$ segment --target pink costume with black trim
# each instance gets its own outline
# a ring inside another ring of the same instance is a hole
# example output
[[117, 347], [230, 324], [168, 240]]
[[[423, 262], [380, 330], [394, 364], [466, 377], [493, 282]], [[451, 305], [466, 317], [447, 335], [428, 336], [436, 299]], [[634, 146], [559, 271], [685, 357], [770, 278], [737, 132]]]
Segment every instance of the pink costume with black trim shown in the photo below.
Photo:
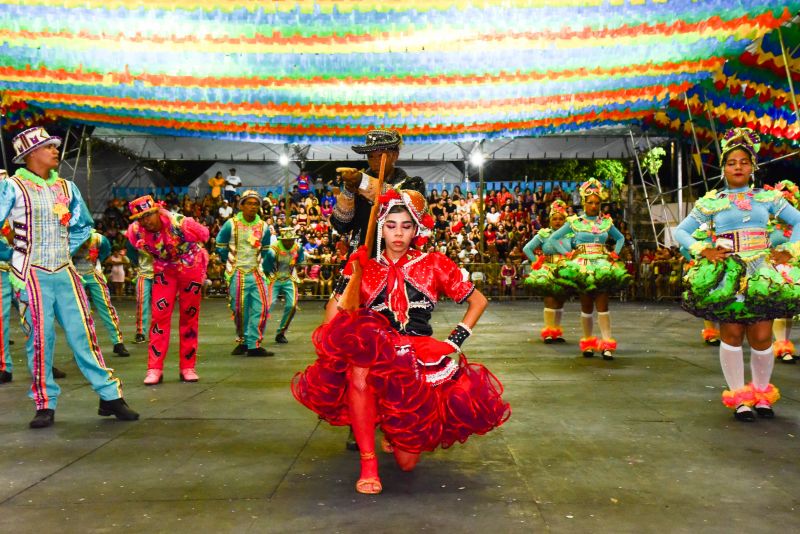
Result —
[[510, 416], [510, 407], [502, 398], [502, 384], [488, 369], [456, 355], [453, 345], [433, 338], [430, 323], [431, 313], [441, 294], [461, 303], [473, 293], [474, 287], [451, 260], [438, 253], [424, 253], [411, 249], [395, 263], [382, 255], [375, 259], [367, 259], [363, 247], [351, 259], [344, 271], [345, 276], [351, 275], [353, 261], [360, 261], [363, 271], [359, 297], [364, 307], [354, 312], [341, 312], [330, 322], [319, 327], [312, 336], [318, 356], [317, 361], [293, 378], [292, 391], [298, 400], [332, 425], [349, 425], [351, 420], [347, 401], [348, 369], [353, 366], [370, 368], [367, 381], [377, 400], [377, 421], [388, 440], [401, 450], [413, 453], [434, 450], [438, 445], [447, 448], [457, 441], [463, 442], [472, 434], [483, 434], [502, 424]]
[[133, 246], [152, 255], [154, 273], [151, 302], [152, 320], [150, 335], [148, 369], [163, 369], [164, 361], [169, 348], [172, 315], [176, 299], [179, 303], [180, 369], [195, 369], [197, 354], [199, 314], [202, 296], [201, 289], [206, 276], [208, 254], [203, 245], [209, 238], [209, 229], [191, 218], [172, 214], [163, 208], [158, 211], [163, 228], [157, 232], [147, 231], [137, 220], [128, 227], [127, 236]]

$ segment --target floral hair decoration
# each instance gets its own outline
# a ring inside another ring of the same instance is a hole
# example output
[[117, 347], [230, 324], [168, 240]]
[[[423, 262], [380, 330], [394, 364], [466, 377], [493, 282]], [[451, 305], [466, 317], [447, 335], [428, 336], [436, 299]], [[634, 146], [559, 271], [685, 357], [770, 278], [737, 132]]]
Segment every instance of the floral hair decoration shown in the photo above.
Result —
[[720, 142], [721, 150], [721, 162], [725, 162], [728, 154], [735, 149], [740, 149], [745, 151], [750, 157], [754, 170], [758, 170], [757, 161], [757, 154], [760, 150], [761, 142], [760, 137], [752, 130], [748, 128], [734, 128], [727, 131]]
[[589, 196], [596, 195], [602, 201], [607, 200], [608, 196], [608, 191], [603, 186], [601, 182], [595, 178], [591, 178], [580, 185], [579, 191], [581, 198], [584, 203]]
[[385, 219], [392, 207], [401, 205], [407, 209], [416, 225], [416, 232], [413, 244], [418, 247], [422, 246], [426, 243], [434, 224], [434, 220], [427, 210], [427, 202], [424, 195], [414, 190], [400, 190], [392, 188], [378, 197], [380, 208], [377, 223], [377, 249], [379, 257], [382, 246], [382, 231]]
[[561, 200], [555, 200], [551, 205], [549, 215], [551, 218], [555, 214], [560, 214], [566, 217], [567, 213], [567, 206], [565, 202]]

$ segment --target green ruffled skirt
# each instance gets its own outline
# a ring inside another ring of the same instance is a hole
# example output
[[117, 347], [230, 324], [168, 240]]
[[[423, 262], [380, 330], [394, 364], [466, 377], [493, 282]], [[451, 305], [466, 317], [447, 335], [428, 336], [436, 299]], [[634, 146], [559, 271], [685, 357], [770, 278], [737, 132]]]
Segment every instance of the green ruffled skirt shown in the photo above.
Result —
[[791, 317], [800, 313], [800, 267], [793, 265], [775, 265], [770, 261], [768, 253], [759, 252], [748, 256], [732, 255], [716, 263], [700, 258], [688, 271], [684, 278], [683, 308], [693, 315], [712, 321], [746, 324], [778, 318]]
[[565, 291], [578, 294], [598, 292], [614, 292], [625, 288], [631, 283], [631, 277], [623, 263], [618, 261], [610, 261], [606, 254], [579, 254], [568, 260], [563, 260], [556, 266], [554, 275], [557, 283], [563, 286]]
[[559, 299], [564, 299], [570, 296], [570, 291], [568, 287], [558, 282], [555, 272], [558, 263], [544, 263], [538, 268], [532, 270], [524, 281], [525, 286], [529, 288], [533, 295], [543, 297], [551, 297]]

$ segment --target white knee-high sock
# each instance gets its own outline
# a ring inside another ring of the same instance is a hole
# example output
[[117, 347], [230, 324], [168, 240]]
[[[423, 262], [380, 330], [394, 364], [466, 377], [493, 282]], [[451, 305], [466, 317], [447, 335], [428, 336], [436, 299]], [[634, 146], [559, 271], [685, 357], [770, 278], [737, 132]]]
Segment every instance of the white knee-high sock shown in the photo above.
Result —
[[743, 351], [741, 346], [735, 347], [721, 342], [719, 351], [720, 363], [727, 384], [730, 391], [735, 391], [744, 387], [744, 370]]
[[553, 327], [555, 324], [556, 310], [550, 308], [544, 307], [544, 323], [545, 327]]
[[563, 313], [563, 306], [562, 308], [556, 309], [554, 310], [555, 314], [555, 319], [554, 319], [556, 327], [560, 327], [562, 321]]
[[773, 334], [776, 341], [784, 341], [788, 339], [788, 324], [789, 324], [785, 318], [781, 318], [773, 320]]
[[581, 323], [583, 334], [583, 338], [588, 338], [592, 337], [593, 327], [593, 314], [589, 313], [581, 312]]
[[607, 340], [612, 338], [610, 311], [604, 312], [598, 312], [598, 321], [599, 327], [601, 331], [602, 338]]
[[759, 351], [751, 348], [750, 352], [751, 358], [751, 369], [753, 385], [759, 390], [763, 390], [769, 385], [774, 365], [775, 359], [771, 348]]

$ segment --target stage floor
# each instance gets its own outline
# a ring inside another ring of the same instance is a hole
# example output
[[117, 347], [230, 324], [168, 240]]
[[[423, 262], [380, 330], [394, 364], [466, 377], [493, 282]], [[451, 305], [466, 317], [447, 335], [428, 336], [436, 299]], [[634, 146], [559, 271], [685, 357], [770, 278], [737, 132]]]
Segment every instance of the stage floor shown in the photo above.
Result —
[[[321, 318], [321, 302], [302, 302], [285, 346], [272, 343], [276, 321], [271, 318], [268, 348], [278, 353], [272, 358], [232, 357], [233, 325], [223, 299], [204, 300], [201, 316], [199, 384], [179, 383], [174, 341], [163, 384], [145, 388], [146, 345], [133, 345], [133, 302], [123, 300], [118, 306], [132, 358], [115, 358], [102, 325], [97, 332], [110, 364], [124, 381], [125, 397], [142, 418], [130, 424], [96, 416], [98, 398], [82, 379], [59, 332], [56, 365], [67, 372], [53, 428], [28, 430], [35, 409], [26, 395], [30, 382], [22, 357], [23, 337], [13, 325], [14, 382], [0, 386], [2, 453], [0, 460], [0, 532], [433, 532], [772, 532], [783, 531], [797, 522], [800, 438], [800, 365], [777, 364], [773, 380], [783, 393], [776, 420], [739, 424], [719, 401], [724, 385], [716, 350], [700, 341], [701, 322], [672, 304], [612, 303], [612, 319], [619, 346], [615, 362], [582, 358], [578, 352], [579, 320], [577, 304], [568, 304], [564, 317], [567, 345], [543, 345], [539, 338], [541, 302], [492, 303], [465, 347], [471, 359], [486, 364], [503, 382], [514, 413], [502, 428], [446, 450], [424, 455], [414, 473], [401, 473], [387, 454], [380, 457], [384, 493], [374, 497], [355, 493], [359, 455], [344, 449], [347, 430], [322, 423], [290, 396], [289, 379], [312, 360], [310, 334]], [[434, 314], [434, 330], [443, 337], [461, 319], [464, 309], [449, 302]]]

